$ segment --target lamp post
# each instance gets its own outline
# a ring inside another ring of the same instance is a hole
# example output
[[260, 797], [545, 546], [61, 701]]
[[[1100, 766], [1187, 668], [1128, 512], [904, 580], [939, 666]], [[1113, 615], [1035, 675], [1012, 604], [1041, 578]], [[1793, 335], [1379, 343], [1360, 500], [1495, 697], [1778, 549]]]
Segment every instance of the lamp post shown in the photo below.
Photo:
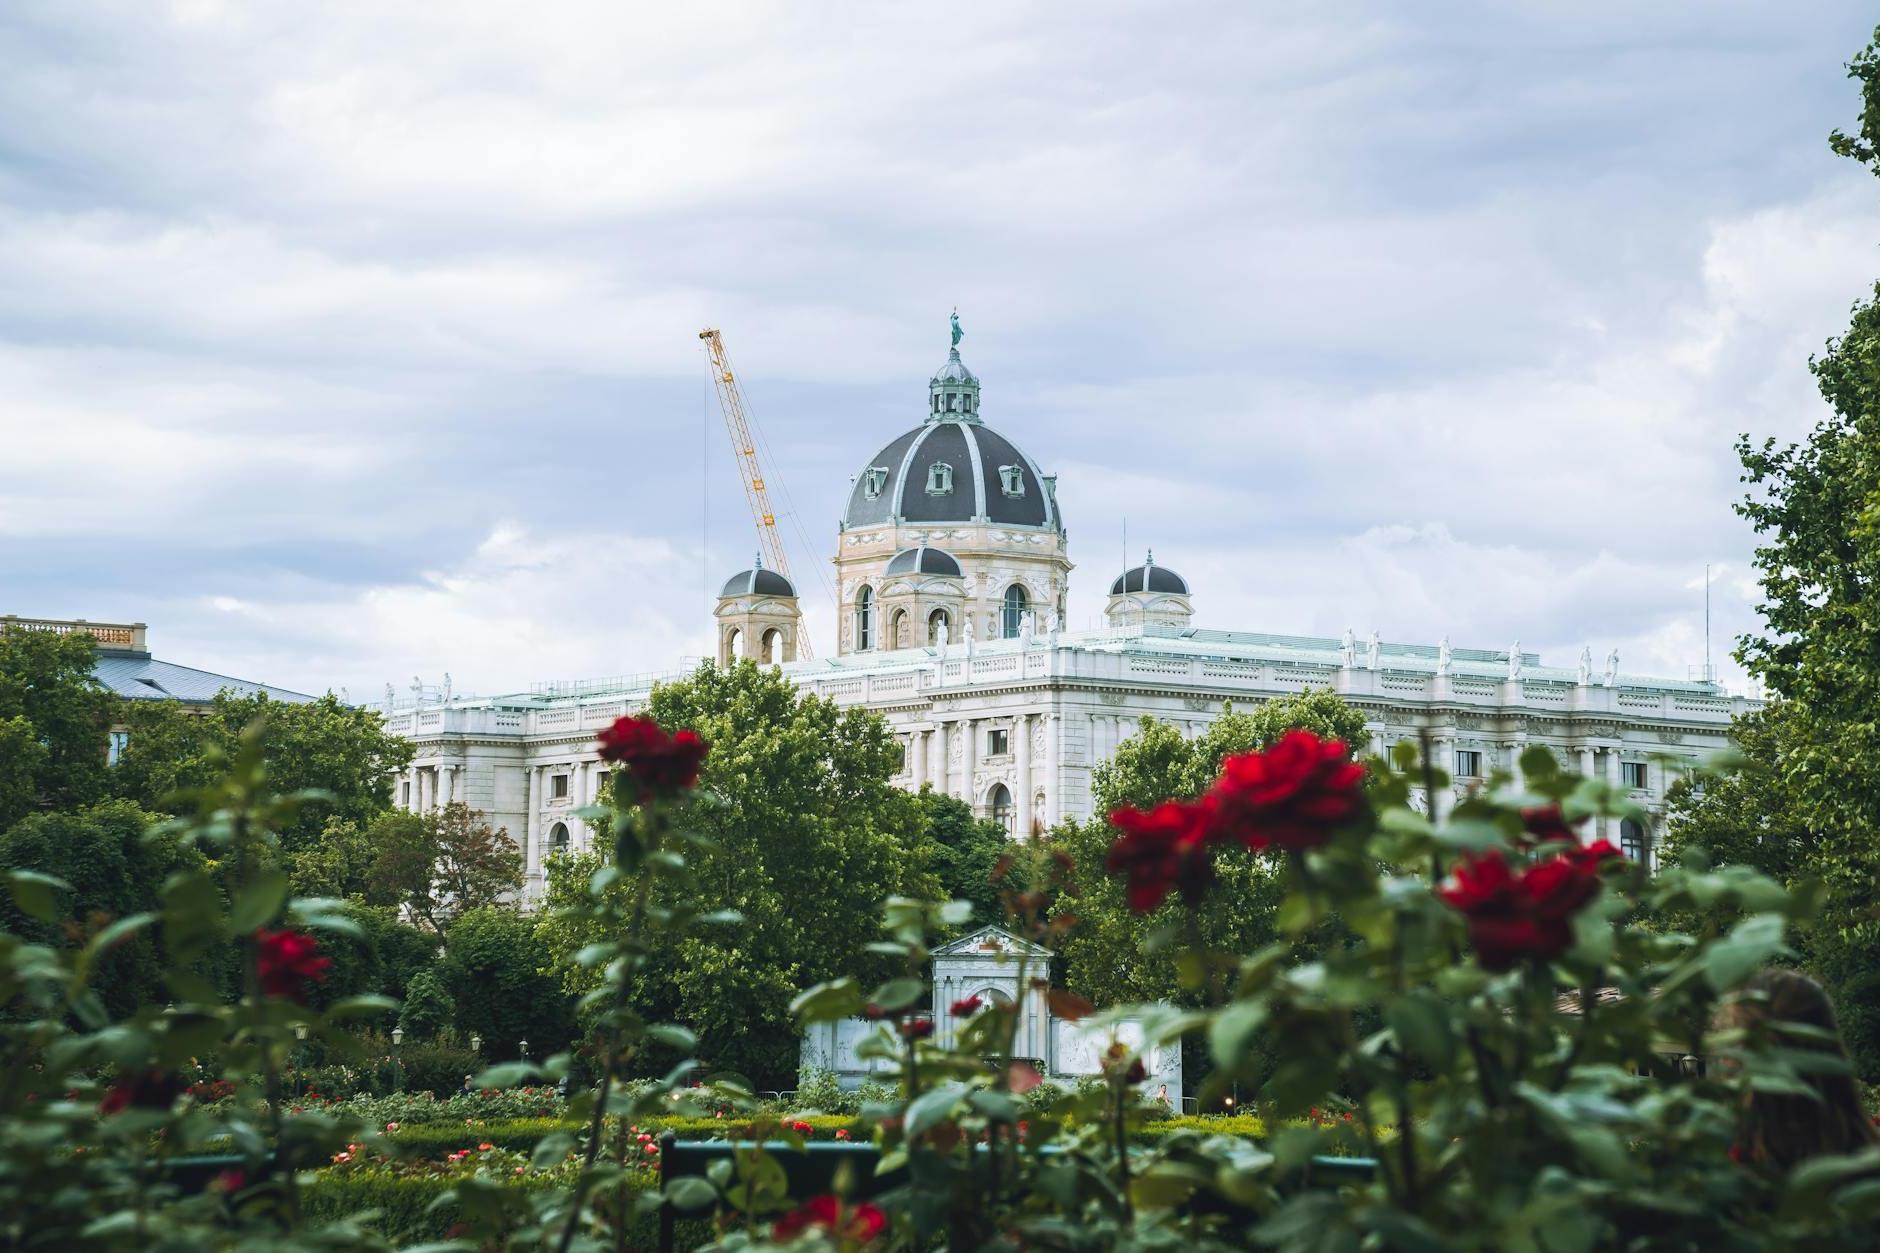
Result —
[[393, 1073], [393, 1083], [395, 1091], [402, 1091], [402, 1071], [400, 1059], [400, 1048], [404, 1034], [403, 1027], [395, 1027], [391, 1034], [393, 1049], [392, 1053]]
[[528, 1041], [524, 1038], [519, 1041], [518, 1047], [521, 1061], [526, 1062], [528, 1059]]
[[294, 1089], [297, 1100], [305, 1091], [304, 1074], [304, 1044], [308, 1031], [307, 1025], [303, 1023], [295, 1024], [294, 1031], [297, 1042], [294, 1055], [295, 1079]]
[[479, 1033], [473, 1033], [470, 1038], [470, 1046], [473, 1052], [480, 1055], [482, 1042], [482, 1038]]

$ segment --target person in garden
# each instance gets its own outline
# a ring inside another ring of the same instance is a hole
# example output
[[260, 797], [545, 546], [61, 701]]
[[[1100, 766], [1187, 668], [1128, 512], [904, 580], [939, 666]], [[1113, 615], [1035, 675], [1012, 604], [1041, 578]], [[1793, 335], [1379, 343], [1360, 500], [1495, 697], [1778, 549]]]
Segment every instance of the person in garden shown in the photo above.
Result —
[[1724, 1026], [1742, 1029], [1749, 1037], [1744, 1043], [1827, 1054], [1840, 1064], [1830, 1069], [1798, 1068], [1813, 1096], [1748, 1089], [1735, 1153], [1743, 1162], [1786, 1170], [1814, 1157], [1853, 1153], [1880, 1144], [1880, 1136], [1865, 1109], [1830, 998], [1818, 982], [1796, 970], [1771, 967], [1754, 975], [1723, 1011]]

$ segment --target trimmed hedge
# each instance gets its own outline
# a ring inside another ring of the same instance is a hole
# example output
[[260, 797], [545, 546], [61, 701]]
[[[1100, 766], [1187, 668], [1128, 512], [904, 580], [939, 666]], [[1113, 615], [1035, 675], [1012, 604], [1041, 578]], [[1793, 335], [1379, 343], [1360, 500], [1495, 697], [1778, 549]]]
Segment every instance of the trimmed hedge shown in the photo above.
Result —
[[[431, 1211], [431, 1205], [458, 1181], [447, 1177], [403, 1176], [380, 1172], [320, 1173], [301, 1190], [303, 1210], [310, 1220], [329, 1221], [356, 1216], [367, 1210], [377, 1212], [366, 1224], [396, 1242], [445, 1239], [458, 1220], [453, 1205]], [[712, 1241], [714, 1233], [709, 1219], [681, 1219], [676, 1225], [677, 1249], [694, 1249]], [[629, 1247], [648, 1249], [657, 1247], [657, 1214], [636, 1215], [628, 1231]], [[509, 1186], [533, 1190], [563, 1184], [567, 1181], [532, 1172], [503, 1181]]]

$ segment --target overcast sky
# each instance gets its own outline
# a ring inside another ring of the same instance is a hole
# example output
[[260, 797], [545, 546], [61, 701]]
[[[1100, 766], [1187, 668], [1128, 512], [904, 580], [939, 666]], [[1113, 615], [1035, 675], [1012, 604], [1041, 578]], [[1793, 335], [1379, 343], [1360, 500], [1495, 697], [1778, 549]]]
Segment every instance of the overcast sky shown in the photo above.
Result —
[[1859, 110], [1843, 65], [1871, 33], [1862, 4], [1054, 4], [792, 5], [94, 3], [12, 0], [0, 7], [0, 613], [147, 621], [159, 657], [284, 686], [370, 698], [417, 675], [490, 694], [549, 679], [661, 670], [710, 650], [709, 595], [756, 547], [696, 333], [721, 326], [788, 497], [787, 541], [819, 644], [832, 652], [827, 560], [849, 478], [918, 421], [957, 304], [988, 421], [1057, 475], [1073, 556], [1072, 626], [1093, 623], [1128, 542], [1189, 577], [1201, 626], [1506, 647], [1515, 638], [1556, 665], [1618, 646], [1627, 671], [1682, 677], [1703, 658], [1703, 566], [1714, 567], [1714, 654], [1754, 623], [1753, 538], [1734, 514], [1737, 433], [1799, 437], [1823, 412], [1805, 364], [1880, 273], [1880, 186], [1825, 145]]

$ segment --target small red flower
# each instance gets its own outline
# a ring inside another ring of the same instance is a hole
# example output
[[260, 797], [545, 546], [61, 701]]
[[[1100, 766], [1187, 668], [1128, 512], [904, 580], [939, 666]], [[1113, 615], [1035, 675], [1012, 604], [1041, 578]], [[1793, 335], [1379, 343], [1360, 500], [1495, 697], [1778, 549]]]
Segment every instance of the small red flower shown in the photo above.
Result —
[[481, 1142], [478, 1147], [480, 1151], [486, 1152], [492, 1150], [495, 1146], [490, 1142]]
[[804, 1121], [799, 1121], [792, 1122], [791, 1127], [793, 1132], [803, 1135], [808, 1135], [812, 1134], [814, 1129], [812, 1125]]
[[1291, 729], [1267, 750], [1228, 757], [1210, 795], [1217, 804], [1215, 835], [1223, 839], [1233, 839], [1254, 850], [1274, 846], [1292, 851], [1324, 846], [1337, 828], [1350, 822], [1360, 810], [1364, 767], [1352, 759], [1343, 741], [1322, 739], [1307, 729]]
[[304, 1001], [309, 983], [324, 982], [332, 965], [332, 959], [318, 955], [317, 941], [310, 934], [290, 930], [272, 931], [262, 929], [255, 933], [258, 975], [263, 992], [268, 996]]
[[1562, 842], [1578, 844], [1580, 839], [1567, 822], [1560, 804], [1556, 803], [1522, 809], [1520, 814], [1525, 834], [1537, 843]]
[[820, 1229], [838, 1238], [859, 1243], [867, 1243], [879, 1237], [886, 1228], [886, 1215], [878, 1208], [864, 1202], [850, 1209], [845, 1208], [841, 1200], [831, 1193], [808, 1200], [797, 1209], [778, 1219], [773, 1228], [773, 1238], [780, 1242], [790, 1240], [812, 1229]]
[[840, 1140], [847, 1140], [851, 1137], [847, 1128], [838, 1128], [834, 1134], [835, 1139]]
[[910, 1040], [920, 1040], [929, 1038], [933, 1033], [934, 1027], [932, 1019], [924, 1017], [919, 1017], [907, 1021], [900, 1026], [901, 1035]]
[[639, 787], [641, 800], [653, 797], [669, 797], [693, 787], [709, 747], [693, 730], [685, 729], [670, 735], [650, 716], [623, 716], [599, 734], [599, 755], [604, 760], [621, 765]]
[[1216, 881], [1209, 842], [1213, 810], [1205, 803], [1166, 801], [1148, 812], [1125, 806], [1109, 814], [1109, 823], [1121, 832], [1109, 850], [1105, 866], [1111, 874], [1126, 875], [1128, 904], [1134, 912], [1147, 913], [1159, 908], [1171, 890], [1179, 890], [1186, 905], [1197, 905]]
[[983, 1006], [983, 1001], [977, 996], [970, 996], [951, 1003], [950, 1010], [955, 1017], [969, 1017], [978, 1012]]
[[878, 1004], [871, 1002], [864, 1006], [863, 1016], [870, 1021], [878, 1021], [887, 1016], [886, 1011]]
[[152, 1066], [139, 1072], [120, 1077], [99, 1103], [98, 1110], [101, 1115], [113, 1115], [132, 1108], [150, 1110], [167, 1110], [184, 1088], [179, 1076]]
[[1463, 862], [1455, 871], [1453, 882], [1439, 889], [1438, 894], [1467, 918], [1471, 939], [1483, 968], [1503, 972], [1524, 960], [1553, 960], [1572, 946], [1571, 917], [1595, 897], [1600, 889], [1599, 867], [1617, 853], [1606, 841], [1584, 848], [1577, 845], [1515, 873], [1498, 848]]
[[210, 1184], [212, 1189], [228, 1195], [238, 1192], [246, 1185], [247, 1180], [245, 1171], [239, 1168], [228, 1168], [218, 1174]]

